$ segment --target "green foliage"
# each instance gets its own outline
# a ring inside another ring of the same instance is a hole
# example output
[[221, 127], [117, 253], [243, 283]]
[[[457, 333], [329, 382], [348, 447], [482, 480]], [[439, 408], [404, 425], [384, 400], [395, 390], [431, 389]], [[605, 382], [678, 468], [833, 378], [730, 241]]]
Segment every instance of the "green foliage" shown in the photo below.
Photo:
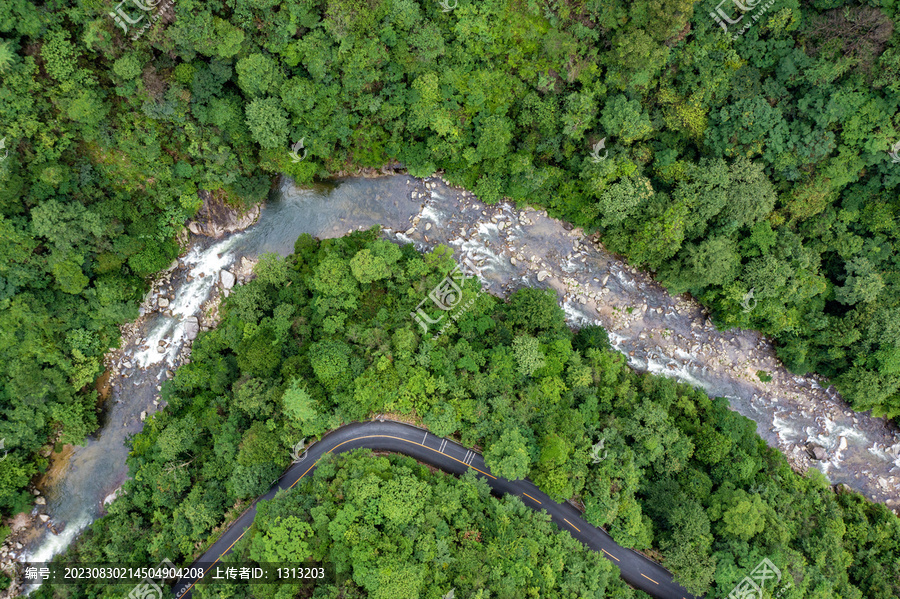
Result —
[[301, 563], [310, 559], [309, 545], [306, 541], [313, 535], [313, 529], [308, 523], [296, 516], [279, 517], [269, 523], [257, 522], [260, 529], [267, 531], [263, 534], [254, 535], [250, 553], [251, 560], [259, 562]]
[[527, 478], [530, 470], [531, 459], [528, 452], [528, 446], [525, 439], [517, 428], [511, 428], [504, 432], [498, 441], [491, 445], [484, 454], [485, 462], [495, 475], [512, 480], [517, 480]]
[[629, 145], [635, 141], [644, 138], [653, 131], [648, 114], [642, 110], [639, 102], [633, 99], [629, 100], [624, 94], [617, 94], [608, 101], [601, 114], [600, 122], [604, 130]]
[[518, 337], [514, 340], [512, 345], [515, 357], [518, 364], [520, 373], [524, 376], [530, 376], [540, 369], [544, 367], [546, 363], [543, 355], [540, 349], [538, 339], [527, 335]]
[[[368, 597], [487, 596], [485, 588], [499, 596], [520, 596], [530, 591], [542, 597], [590, 596], [601, 597], [632, 597], [632, 593], [616, 575], [610, 562], [555, 528], [546, 515], [527, 509], [517, 497], [493, 498], [484, 482], [467, 475], [458, 480], [443, 473], [434, 474], [408, 457], [374, 457], [361, 450], [339, 457], [292, 490], [260, 504], [254, 528], [235, 547], [235, 555], [225, 558], [262, 560], [265, 556], [310, 553], [321, 561], [334, 564], [339, 574], [350, 578], [342, 587], [343, 596], [355, 596], [354, 589], [362, 589]], [[415, 539], [415, 551], [404, 539]]]
[[278, 63], [267, 56], [259, 53], [255, 53], [238, 60], [236, 67], [239, 86], [246, 95], [253, 98], [269, 95], [276, 95], [281, 85], [282, 76], [279, 70]]
[[346, 344], [335, 341], [319, 341], [310, 348], [310, 362], [317, 378], [328, 390], [333, 390], [342, 382], [348, 381], [348, 372], [350, 348]]
[[[285, 171], [301, 180], [398, 159], [416, 176], [438, 171], [491, 203], [506, 197], [600, 232], [605, 246], [652, 270], [675, 292], [691, 292], [709, 308], [720, 327], [754, 327], [776, 340], [779, 356], [791, 369], [828, 376], [854, 408], [900, 418], [900, 363], [897, 176], [886, 151], [897, 141], [899, 61], [892, 3], [853, 6], [827, 0], [774, 7], [734, 40], [686, 0], [466, 3], [450, 13], [417, 0], [243, 1], [189, 7], [129, 45], [110, 18], [85, 18], [80, 7], [0, 2], [0, 86], [6, 157], [0, 166], [0, 395], [15, 467], [1, 477], [0, 494], [8, 511], [24, 506], [19, 491], [36, 468], [38, 448], [58, 429], [73, 442], [96, 426], [89, 383], [146, 289], [144, 278], [166, 267], [179, 252], [175, 237], [196, 206], [198, 188], [252, 201], [264, 199], [271, 174]], [[428, 285], [404, 287], [432, 272], [424, 260], [403, 260], [382, 244], [327, 252], [305, 243], [315, 260], [285, 266], [272, 258], [259, 268], [259, 283], [232, 293], [225, 310], [235, 323], [227, 351], [203, 368], [184, 371], [221, 402], [232, 402], [240, 415], [194, 447], [223, 434], [217, 459], [222, 463], [250, 425], [241, 418], [272, 420], [289, 380], [303, 379], [320, 419], [290, 425], [278, 439], [297, 439], [296, 424], [316, 431], [378, 408], [414, 410], [443, 431], [474, 429], [489, 442], [500, 437], [485, 415], [503, 415], [522, 428], [534, 456], [556, 428], [565, 433], [566, 465], [542, 464], [540, 479], [559, 493], [590, 491], [585, 505], [621, 539], [641, 547], [655, 537], [696, 585], [727, 586], [739, 579], [735, 546], [753, 545], [760, 555], [788, 555], [798, 573], [796, 595], [896, 597], [896, 555], [856, 529], [870, 525], [887, 539], [893, 530], [874, 511], [839, 505], [864, 524], [843, 534], [837, 509], [823, 510], [817, 487], [783, 482], [787, 490], [765, 500], [800, 521], [821, 513], [822, 531], [770, 524], [749, 538], [723, 515], [712, 522], [713, 545], [680, 534], [704, 529], [691, 502], [654, 512], [637, 488], [637, 471], [674, 478], [691, 469], [703, 472], [717, 489], [729, 481], [745, 486], [764, 461], [750, 441], [719, 424], [733, 417], [717, 414], [714, 431], [688, 423], [707, 414], [702, 398], [643, 400], [641, 388], [606, 351], [602, 334], [579, 333], [568, 361], [550, 346], [567, 332], [552, 292], [522, 291], [501, 308], [485, 300], [470, 322], [457, 323], [468, 347], [458, 347], [452, 331], [433, 344], [410, 333], [408, 298], [421, 298]], [[187, 550], [226, 502], [211, 489], [202, 493], [149, 543], [153, 551]], [[582, 446], [608, 427], [621, 435], [620, 471], [603, 474], [617, 486], [588, 484]], [[141, 505], [186, 498], [191, 481], [177, 468], [158, 489], [145, 491]], [[227, 477], [204, 478], [249, 493], [260, 486], [259, 469], [240, 465]], [[156, 520], [135, 523], [122, 517], [109, 544], [114, 551]], [[305, 135], [315, 160], [289, 165], [286, 144]], [[606, 136], [610, 156], [598, 164], [589, 159], [590, 146]], [[200, 394], [194, 425], [207, 426], [209, 396]], [[542, 367], [530, 341], [515, 354], [513, 338], [538, 338]], [[845, 547], [859, 557], [847, 571], [845, 557], [821, 549]], [[760, 304], [748, 314], [739, 302], [752, 288]], [[414, 568], [401, 571], [411, 590], [421, 583]], [[169, 468], [142, 454], [136, 466]], [[720, 458], [731, 436], [736, 459]], [[227, 470], [223, 464], [202, 460], [213, 474]]]
[[286, 148], [288, 135], [288, 118], [278, 99], [269, 97], [264, 99], [254, 99], [246, 108], [246, 123], [252, 134], [255, 141], [264, 149]]
[[350, 265], [353, 275], [359, 283], [367, 284], [377, 280], [384, 279], [390, 275], [387, 264], [383, 258], [375, 255], [369, 249], [364, 249], [357, 253], [350, 261]]
[[[498, 477], [530, 477], [542, 490], [560, 500], [576, 498], [585, 505], [585, 519], [605, 527], [617, 542], [636, 549], [659, 551], [680, 582], [697, 594], [726, 595], [765, 555], [796, 580], [795, 597], [831, 596], [884, 599], [897, 596], [896, 566], [900, 561], [900, 521], [887, 510], [849, 494], [836, 495], [817, 470], [804, 477], [792, 472], [784, 457], [757, 437], [754, 423], [728, 409], [727, 402], [668, 379], [631, 371], [598, 327], [571, 333], [551, 293], [522, 289], [507, 301], [475, 305], [495, 322], [478, 333], [446, 332], [439, 340], [419, 339], [409, 316], [422, 294], [447, 271], [443, 249], [422, 258], [410, 249], [389, 248], [370, 231], [321, 242], [303, 236], [282, 266], [271, 256], [262, 261], [264, 275], [236, 289], [225, 301], [220, 328], [196, 340], [191, 364], [180, 368], [163, 393], [170, 405], [131, 440], [130, 477], [109, 514], [67, 552], [66, 560], [189, 558], [237, 502], [263, 494], [288, 465], [294, 444], [351, 421], [389, 412], [418, 416], [436, 435], [460, 434], [464, 444], [483, 446], [486, 463]], [[515, 498], [493, 501], [483, 484], [467, 476], [458, 482], [439, 482], [413, 461], [382, 458], [321, 463], [301, 493], [284, 494], [258, 513], [259, 524], [246, 542], [252, 559], [323, 559], [334, 563], [368, 594], [399, 592], [388, 578], [400, 575], [410, 591], [465, 589], [470, 580], [498, 595], [519, 596], [526, 586], [552, 598], [554, 585], [575, 584], [574, 596], [597, 596], [577, 546], [548, 562], [537, 549], [569, 538]], [[16, 491], [34, 472], [12, 455], [0, 464], [0, 500], [8, 506], [27, 505], [32, 498]], [[383, 258], [390, 274], [369, 284], [393, 288], [394, 293], [368, 293], [361, 299], [351, 260], [358, 255]], [[343, 335], [313, 325], [338, 306], [347, 318]], [[72, 350], [90, 352], [96, 340], [85, 330], [65, 337]], [[491, 553], [492, 560], [461, 558], [481, 548]], [[276, 333], [284, 313], [298, 316], [296, 322]], [[465, 577], [454, 575], [457, 559], [465, 561]], [[881, 335], [895, 335], [889, 316]], [[585, 577], [562, 576], [571, 567]], [[603, 574], [606, 584], [620, 584], [617, 578]], [[537, 559], [541, 568], [521, 569]]]

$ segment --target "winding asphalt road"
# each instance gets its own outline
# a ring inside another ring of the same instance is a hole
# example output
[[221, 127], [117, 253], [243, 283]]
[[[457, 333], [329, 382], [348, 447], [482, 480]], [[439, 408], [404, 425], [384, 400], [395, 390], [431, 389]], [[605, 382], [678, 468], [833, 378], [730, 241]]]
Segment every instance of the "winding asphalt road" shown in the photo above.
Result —
[[[672, 580], [672, 576], [665, 568], [641, 554], [617, 545], [605, 531], [587, 523], [576, 508], [567, 503], [557, 503], [544, 494], [529, 479], [512, 481], [493, 476], [485, 465], [481, 455], [450, 440], [438, 437], [414, 426], [392, 421], [366, 421], [345, 426], [333, 431], [309, 448], [300, 461], [292, 465], [266, 494], [256, 499], [248, 509], [194, 564], [213, 564], [229, 551], [251, 526], [256, 514], [256, 502], [273, 498], [277, 491], [294, 487], [303, 477], [313, 472], [318, 462], [324, 455], [363, 448], [401, 453], [455, 475], [461, 475], [470, 469], [476, 471], [498, 495], [509, 494], [519, 496], [526, 505], [536, 510], [545, 510], [557, 526], [595, 551], [601, 552], [620, 569], [622, 578], [630, 585], [660, 599], [697, 599]], [[186, 578], [178, 581], [173, 588], [176, 599], [190, 599], [192, 589], [198, 579]]]

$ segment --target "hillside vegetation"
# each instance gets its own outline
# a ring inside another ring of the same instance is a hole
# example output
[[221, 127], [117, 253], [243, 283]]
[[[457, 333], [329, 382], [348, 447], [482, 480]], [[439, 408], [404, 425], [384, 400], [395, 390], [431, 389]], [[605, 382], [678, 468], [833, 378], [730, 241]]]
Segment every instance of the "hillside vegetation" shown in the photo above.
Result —
[[[785, 0], [756, 5], [725, 33], [711, 13], [718, 7], [735, 22], [738, 2], [670, 0], [453, 0], [451, 11], [430, 0], [191, 0], [145, 2], [4, 0], [0, 5], [0, 436], [11, 453], [0, 465], [0, 507], [6, 514], [27, 508], [32, 498], [20, 490], [48, 463], [39, 451], [49, 437], [75, 443], [97, 426], [92, 384], [100, 372], [102, 355], [118, 341], [118, 324], [133, 319], [148, 276], [167, 266], [179, 251], [174, 237], [199, 206], [198, 189], [235, 204], [263, 200], [275, 173], [284, 172], [302, 182], [352, 167], [402, 161], [415, 176], [440, 170], [490, 203], [505, 197], [547, 207], [552, 214], [601, 233], [606, 246], [656, 274], [673, 292], [689, 291], [712, 309], [720, 325], [756, 328], [777, 339], [781, 359], [797, 373], [816, 371], [832, 379], [854, 408], [893, 418], [900, 415], [900, 288], [898, 261], [900, 167], [887, 153], [900, 139], [900, 54], [893, 1]], [[288, 148], [302, 140], [304, 161], [293, 162]], [[752, 291], [757, 305], [747, 312], [740, 302]]]
[[[377, 238], [375, 230], [321, 243], [304, 234], [290, 257], [265, 256], [256, 267], [257, 279], [234, 290], [224, 303], [224, 321], [196, 340], [191, 359], [161, 391], [169, 406], [148, 418], [143, 431], [131, 440], [130, 475], [122, 495], [64, 556], [75, 562], [157, 563], [165, 556], [179, 563], [200, 555], [225, 518], [235, 518], [252, 498], [264, 493], [290, 463], [292, 446], [346, 423], [389, 411], [419, 419], [437, 436], [455, 436], [464, 446], [481, 446], [492, 473], [510, 479], [529, 478], [558, 501], [573, 498], [584, 503], [586, 520], [606, 528], [619, 544], [641, 550], [654, 550], [682, 584], [695, 593], [714, 592], [723, 597], [765, 557], [784, 573], [785, 599], [890, 599], [900, 594], [900, 520], [890, 510], [852, 493], [836, 494], [817, 470], [801, 477], [792, 471], [781, 453], [765, 445], [752, 421], [728, 409], [727, 401], [660, 376], [635, 373], [609, 345], [604, 330], [592, 326], [572, 334], [552, 292], [522, 289], [505, 302], [479, 292], [476, 280], [467, 278], [460, 306], [475, 301], [437, 340], [423, 333], [410, 314], [456, 265], [443, 249], [424, 255]], [[43, 586], [41, 592], [68, 599], [113, 598], [110, 587]], [[316, 543], [329, 543], [322, 533], [327, 510], [316, 523]], [[401, 543], [409, 531], [391, 527], [384, 533]], [[602, 439], [603, 452], [591, 451]], [[428, 308], [431, 319], [441, 310]]]
[[[293, 490], [261, 504], [253, 527], [222, 562], [301, 562], [310, 558], [337, 568], [338, 589], [315, 586], [313, 597], [392, 599], [419, 597], [467, 597], [473, 599], [495, 599], [592, 597], [647, 598], [644, 593], [631, 591], [619, 577], [617, 569], [601, 554], [591, 551], [567, 534], [561, 534], [546, 514], [536, 513], [517, 498], [495, 499], [487, 485], [470, 475], [458, 480], [447, 474], [435, 474], [406, 456], [371, 457], [369, 452], [357, 451], [355, 456], [344, 455], [320, 466], [315, 475]], [[227, 590], [210, 585], [197, 596], [235, 599], [295, 596], [275, 587], [245, 586]]]

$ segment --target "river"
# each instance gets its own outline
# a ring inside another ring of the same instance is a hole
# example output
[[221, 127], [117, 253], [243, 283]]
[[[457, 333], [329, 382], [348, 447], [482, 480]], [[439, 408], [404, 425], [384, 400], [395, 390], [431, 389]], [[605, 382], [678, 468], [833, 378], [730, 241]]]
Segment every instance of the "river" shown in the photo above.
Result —
[[[422, 180], [400, 175], [373, 179], [359, 178], [301, 189], [285, 178], [252, 227], [219, 240], [193, 238], [190, 251], [159, 279], [142, 304], [140, 320], [123, 327], [123, 347], [109, 355], [112, 387], [102, 428], [82, 446], [75, 447], [51, 484], [43, 489], [47, 512], [59, 534], [38, 528], [25, 546], [23, 561], [42, 562], [63, 550], [86, 526], [99, 517], [127, 476], [125, 439], [142, 429], [142, 415], [160, 409], [158, 387], [187, 356], [191, 338], [204, 323], [224, 268], [234, 270], [265, 252], [291, 254], [295, 239], [304, 232], [322, 238], [343, 236], [351, 230], [383, 225], [387, 238], [428, 250], [442, 243], [455, 249], [457, 260], [467, 256], [475, 261], [486, 290], [502, 298], [522, 286], [547, 286], [556, 289], [570, 325], [600, 324], [609, 330], [611, 341], [634, 368], [670, 376], [705, 388], [710, 395], [728, 397], [734, 410], [758, 422], [758, 432], [771, 445], [780, 448], [797, 468], [819, 467], [833, 483], [843, 483], [896, 510], [900, 503], [900, 434], [883, 420], [852, 412], [832, 389], [823, 389], [818, 378], [793, 376], [776, 360], [771, 343], [755, 331], [715, 331], [700, 306], [685, 297], [673, 298], [648, 276], [633, 269], [576, 229], [532, 209], [521, 210], [506, 202], [487, 207], [466, 191], [447, 186], [439, 177]], [[828, 452], [824, 461], [811, 461], [798, 446], [814, 440]], [[758, 369], [771, 373], [773, 380], [764, 384], [755, 374]]]

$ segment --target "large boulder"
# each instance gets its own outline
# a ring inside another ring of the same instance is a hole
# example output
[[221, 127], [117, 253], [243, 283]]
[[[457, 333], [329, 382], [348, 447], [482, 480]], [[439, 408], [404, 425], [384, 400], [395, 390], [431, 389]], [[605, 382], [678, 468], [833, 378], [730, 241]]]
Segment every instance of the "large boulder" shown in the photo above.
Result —
[[244, 211], [231, 207], [226, 204], [222, 193], [212, 194], [204, 189], [197, 194], [204, 202], [193, 219], [187, 223], [187, 227], [190, 232], [197, 235], [219, 238], [228, 233], [244, 230], [256, 221], [261, 211], [261, 205], [257, 204]]
[[235, 275], [230, 272], [231, 271], [223, 270], [220, 273], [220, 278], [223, 289], [229, 290], [235, 285], [236, 279]]
[[810, 442], [808, 443], [806, 448], [808, 453], [811, 458], [819, 461], [823, 461], [827, 459], [827, 453], [823, 446]]
[[200, 330], [199, 322], [197, 318], [192, 316], [187, 319], [185, 323], [185, 335], [187, 339], [193, 341], [197, 336]]

